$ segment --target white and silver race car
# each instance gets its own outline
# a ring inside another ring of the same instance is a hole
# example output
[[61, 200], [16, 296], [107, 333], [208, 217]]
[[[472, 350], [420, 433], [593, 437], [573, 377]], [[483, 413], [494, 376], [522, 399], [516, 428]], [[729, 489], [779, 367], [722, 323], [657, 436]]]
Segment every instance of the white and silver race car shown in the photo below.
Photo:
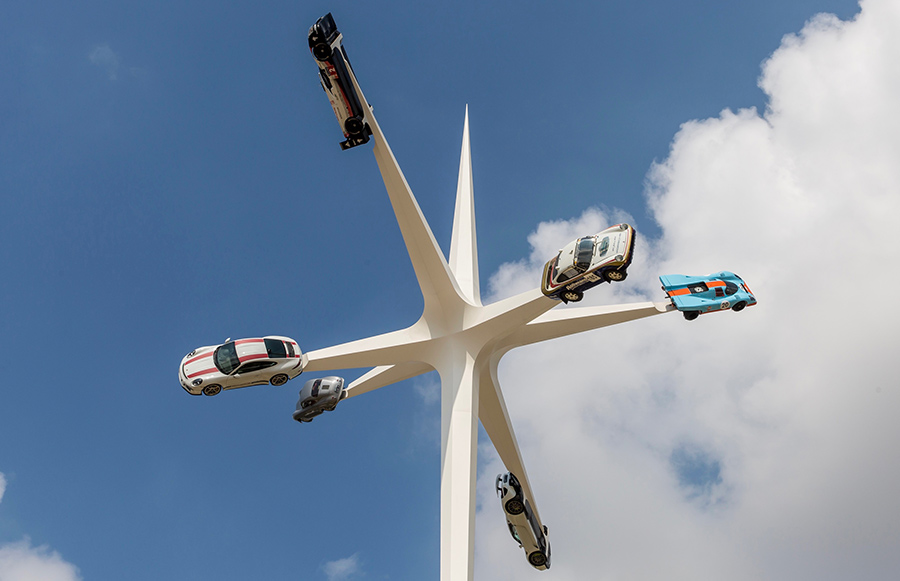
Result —
[[268, 336], [261, 338], [252, 338], [229, 341], [221, 345], [201, 347], [192, 351], [184, 357], [179, 367], [179, 377], [181, 385], [189, 394], [213, 396], [224, 390], [268, 383], [275, 386], [282, 385], [300, 374], [307, 362], [307, 358], [293, 339], [280, 336]]
[[636, 234], [633, 227], [623, 223], [608, 228], [592, 236], [587, 236], [574, 240], [563, 248], [556, 256], [545, 264], [541, 289], [544, 295], [565, 302], [576, 302], [581, 300], [585, 291], [604, 282], [620, 282], [626, 278], [628, 267], [632, 261]]
[[547, 527], [539, 525], [529, 502], [525, 497], [520, 484], [514, 474], [508, 473], [498, 475], [496, 482], [496, 490], [502, 504], [510, 534], [524, 551], [530, 565], [539, 570], [545, 570], [550, 568], [550, 562], [551, 552]]
[[345, 150], [368, 142], [372, 132], [365, 120], [365, 112], [353, 85], [350, 75], [352, 69], [346, 51], [342, 45], [342, 35], [338, 30], [330, 12], [317, 21], [309, 30], [308, 37], [309, 47], [318, 65], [321, 84], [329, 100], [346, 140], [340, 143], [341, 148]]

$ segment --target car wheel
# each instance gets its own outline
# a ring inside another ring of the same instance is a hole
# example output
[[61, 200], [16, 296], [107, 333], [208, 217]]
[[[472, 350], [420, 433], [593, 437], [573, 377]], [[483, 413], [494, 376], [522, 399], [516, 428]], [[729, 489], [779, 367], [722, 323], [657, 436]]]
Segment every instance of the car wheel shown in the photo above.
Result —
[[210, 396], [214, 396], [220, 393], [222, 389], [220, 384], [210, 384], [206, 386], [202, 389], [203, 395]]
[[612, 281], [619, 282], [623, 281], [627, 276], [627, 272], [623, 271], [616, 270], [606, 271], [605, 276], [608, 281]]
[[572, 290], [570, 291], [563, 291], [562, 296], [567, 302], [577, 302], [583, 300], [583, 292], [576, 290]]
[[698, 318], [700, 313], [697, 311], [685, 311], [684, 310], [683, 315], [686, 320], [690, 321], [694, 320]]
[[345, 123], [345, 129], [349, 135], [357, 135], [362, 133], [364, 129], [364, 123], [360, 118], [356, 117], [352, 117], [347, 119]]
[[324, 61], [331, 57], [333, 51], [330, 45], [323, 43], [321, 43], [316, 45], [313, 49], [313, 54], [318, 61]]
[[507, 501], [505, 505], [505, 509], [508, 514], [514, 515], [518, 515], [524, 512], [525, 507], [521, 500], [514, 498]]
[[277, 374], [270, 379], [270, 384], [274, 386], [280, 386], [285, 384], [289, 379], [286, 374]]
[[738, 312], [744, 309], [746, 305], [746, 301], [739, 301], [739, 302], [735, 304], [732, 308], [733, 311]]
[[547, 561], [547, 557], [540, 551], [535, 551], [528, 556], [528, 560], [531, 565], [537, 567], [545, 565]]

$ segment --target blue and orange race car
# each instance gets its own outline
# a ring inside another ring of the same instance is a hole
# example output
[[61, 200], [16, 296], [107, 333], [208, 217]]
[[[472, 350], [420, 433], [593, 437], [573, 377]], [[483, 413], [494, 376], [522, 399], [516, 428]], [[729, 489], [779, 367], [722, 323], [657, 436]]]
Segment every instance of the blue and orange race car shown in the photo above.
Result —
[[662, 287], [678, 311], [682, 311], [686, 320], [694, 320], [702, 313], [731, 309], [737, 311], [756, 304], [757, 300], [751, 290], [739, 276], [729, 271], [721, 271], [708, 276], [664, 275], [659, 277]]

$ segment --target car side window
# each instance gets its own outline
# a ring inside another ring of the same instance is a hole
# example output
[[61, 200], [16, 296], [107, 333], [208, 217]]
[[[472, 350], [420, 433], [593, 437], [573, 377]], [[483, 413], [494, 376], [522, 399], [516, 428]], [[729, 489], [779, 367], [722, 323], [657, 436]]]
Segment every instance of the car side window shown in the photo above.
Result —
[[734, 283], [727, 281], [725, 281], [725, 294], [729, 296], [735, 294], [738, 290], [738, 286]]
[[604, 256], [608, 250], [609, 246], [609, 236], [603, 238], [599, 245], [597, 252], [597, 257], [599, 258]]
[[238, 369], [234, 374], [243, 374], [258, 371], [276, 365], [276, 362], [272, 361], [252, 361], [245, 364]]

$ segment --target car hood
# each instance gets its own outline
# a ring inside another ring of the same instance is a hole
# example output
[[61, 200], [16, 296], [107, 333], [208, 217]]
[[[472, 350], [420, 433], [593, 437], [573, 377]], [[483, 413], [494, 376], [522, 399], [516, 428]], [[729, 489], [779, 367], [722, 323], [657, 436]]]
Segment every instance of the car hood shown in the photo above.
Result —
[[213, 362], [213, 357], [216, 346], [203, 347], [196, 350], [190, 355], [185, 357], [182, 362], [182, 371], [185, 377], [189, 379], [212, 372], [218, 372]]

